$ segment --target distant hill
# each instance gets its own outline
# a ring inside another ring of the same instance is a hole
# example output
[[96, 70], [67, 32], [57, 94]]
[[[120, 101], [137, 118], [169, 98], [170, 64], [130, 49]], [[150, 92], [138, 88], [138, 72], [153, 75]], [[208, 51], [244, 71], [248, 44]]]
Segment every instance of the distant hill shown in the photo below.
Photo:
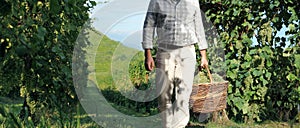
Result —
[[126, 74], [126, 71], [130, 69], [128, 69], [129, 64], [134, 56], [138, 55], [139, 60], [141, 60], [141, 51], [131, 48], [125, 46], [119, 42], [112, 40], [106, 36], [95, 30], [90, 30], [89, 33], [89, 40], [91, 44], [87, 49], [87, 60], [89, 64], [89, 69], [91, 72], [89, 76], [89, 79], [94, 80], [92, 81], [97, 82], [98, 86], [102, 89], [109, 88], [111, 88], [113, 84], [112, 71], [112, 70], [117, 74]]

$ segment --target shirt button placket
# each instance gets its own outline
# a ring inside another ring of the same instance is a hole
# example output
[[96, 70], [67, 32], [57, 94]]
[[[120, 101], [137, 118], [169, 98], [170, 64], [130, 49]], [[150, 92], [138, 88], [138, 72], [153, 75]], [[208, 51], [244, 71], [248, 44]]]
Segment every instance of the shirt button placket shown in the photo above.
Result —
[[178, 30], [177, 25], [177, 10], [178, 0], [175, 5], [175, 9], [174, 7], [175, 11], [174, 9], [175, 13], [174, 22], [173, 28], [174, 26], [174, 30], [173, 39], [174, 43], [176, 43], [176, 40], [177, 36], [176, 38], [177, 34], [177, 28]]

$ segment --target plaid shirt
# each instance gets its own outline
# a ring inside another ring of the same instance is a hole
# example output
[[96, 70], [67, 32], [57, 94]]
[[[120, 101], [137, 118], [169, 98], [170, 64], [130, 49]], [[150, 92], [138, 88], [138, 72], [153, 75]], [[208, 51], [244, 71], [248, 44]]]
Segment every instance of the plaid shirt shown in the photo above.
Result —
[[142, 45], [144, 49], [153, 49], [153, 41], [156, 29], [157, 37], [157, 42], [159, 47], [168, 48], [168, 46], [186, 46], [198, 43], [199, 49], [204, 49], [208, 48], [203, 27], [199, 4], [198, 0], [151, 0], [149, 5], [147, 14], [144, 23], [143, 36], [143, 40]]

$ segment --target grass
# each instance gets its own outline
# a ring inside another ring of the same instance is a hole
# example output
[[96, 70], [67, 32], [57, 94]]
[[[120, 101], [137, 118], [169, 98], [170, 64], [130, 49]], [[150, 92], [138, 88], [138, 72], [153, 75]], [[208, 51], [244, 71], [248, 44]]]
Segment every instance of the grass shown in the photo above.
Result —
[[[252, 123], [246, 124], [248, 123], [237, 123], [232, 121], [220, 122], [210, 122], [200, 123], [196, 121], [192, 121], [190, 125], [185, 128], [300, 128], [300, 124], [294, 124], [292, 125], [287, 122], [282, 122], [266, 121], [260, 124]], [[70, 127], [74, 128], [77, 124], [76, 119], [80, 119], [80, 128], [101, 128], [101, 126], [100, 126], [95, 122], [86, 114], [82, 108], [80, 108], [81, 114], [74, 117], [75, 120], [69, 122], [65, 122], [64, 127], [66, 128]], [[0, 101], [1, 101], [0, 107], [4, 107], [6, 111], [11, 113], [16, 116], [21, 108], [21, 100], [18, 100], [12, 99], [5, 97], [0, 97]], [[138, 114], [133, 110], [129, 109], [128, 108], [111, 104], [113, 106], [119, 110], [121, 111], [119, 112], [125, 113], [128, 115], [134, 115]], [[61, 125], [57, 122], [46, 121], [42, 121], [39, 125], [40, 126], [55, 128], [56, 127], [61, 127]], [[18, 125], [9, 124], [11, 125], [6, 125], [4, 121], [8, 122], [9, 120], [10, 119], [5, 119], [1, 113], [0, 116], [0, 128], [13, 127]], [[25, 125], [21, 125], [21, 127], [25, 127]], [[139, 113], [140, 115], [138, 116], [144, 116]], [[111, 117], [115, 117], [112, 114]]]
[[69, 120], [64, 120], [64, 124], [60, 124], [59, 121], [52, 120], [46, 119], [43, 117], [40, 118], [40, 122], [34, 126], [34, 124], [31, 118], [25, 119], [25, 121], [21, 121], [18, 117], [19, 117], [19, 113], [21, 109], [22, 105], [22, 100], [16, 99], [11, 99], [7, 97], [0, 97], [0, 128], [15, 127], [39, 127], [43, 128], [45, 127], [54, 128], [58, 127], [71, 128], [75, 127], [80, 124], [80, 128], [101, 128], [101, 126], [100, 126], [95, 122], [84, 112], [83, 108], [79, 107], [79, 112], [80, 113], [73, 117], [70, 117]]

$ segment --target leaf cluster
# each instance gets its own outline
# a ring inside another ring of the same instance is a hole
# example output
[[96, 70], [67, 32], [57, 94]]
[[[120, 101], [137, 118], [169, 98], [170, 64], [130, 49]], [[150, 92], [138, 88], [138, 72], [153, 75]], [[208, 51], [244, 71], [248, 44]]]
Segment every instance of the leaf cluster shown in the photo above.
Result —
[[[76, 49], [81, 56], [73, 57], [73, 52], [76, 40], [84, 25], [89, 19], [88, 12], [95, 4], [86, 6], [86, 0], [66, 0], [62, 1], [58, 0], [15, 0], [9, 1], [7, 0], [1, 1], [0, 24], [0, 82], [0, 91], [2, 96], [24, 97], [24, 105], [29, 109], [22, 109], [20, 117], [31, 116], [32, 120], [38, 121], [39, 116], [48, 113], [50, 118], [55, 109], [60, 111], [59, 115], [61, 118], [65, 117], [74, 105], [78, 104], [72, 78], [72, 61], [76, 63], [74, 66], [77, 70], [74, 79], [77, 79], [75, 87], [86, 86], [87, 68], [87, 64], [83, 55], [86, 52], [82, 49], [87, 46], [88, 42], [86, 38], [81, 38], [81, 45]], [[30, 113], [27, 115], [21, 115], [27, 112]], [[82, 33], [82, 37], [86, 36]]]
[[[300, 6], [299, 2], [291, 0], [257, 0], [249, 1], [227, 0], [199, 0], [201, 8], [209, 19], [216, 27], [220, 36], [219, 42], [222, 42], [226, 56], [226, 63], [227, 67], [226, 74], [227, 78], [230, 82], [228, 93], [228, 101], [227, 99], [229, 116], [234, 119], [247, 122], [258, 121], [258, 122], [269, 119], [274, 120], [289, 120], [294, 118], [297, 106], [300, 102], [299, 97], [300, 93], [299, 88], [300, 79], [299, 68], [299, 56], [300, 52], [299, 47], [300, 37], [299, 16], [300, 18], [299, 10]], [[284, 31], [284, 35], [279, 35], [280, 31]]]

